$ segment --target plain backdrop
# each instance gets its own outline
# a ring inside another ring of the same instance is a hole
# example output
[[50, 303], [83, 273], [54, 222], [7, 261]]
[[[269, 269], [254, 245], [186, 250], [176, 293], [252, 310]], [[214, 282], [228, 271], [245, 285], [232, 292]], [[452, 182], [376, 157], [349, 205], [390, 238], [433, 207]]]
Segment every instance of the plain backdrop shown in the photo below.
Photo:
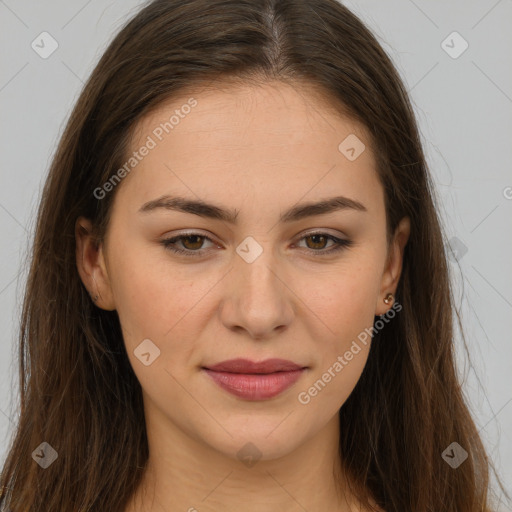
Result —
[[[463, 315], [472, 366], [468, 362], [458, 336], [457, 347], [464, 387], [483, 439], [508, 491], [512, 493], [512, 250], [512, 74], [510, 59], [512, 47], [512, 0], [496, 0], [436, 2], [429, 0], [367, 0], [343, 2], [367, 23], [396, 64], [413, 101], [427, 157], [442, 205], [440, 212], [453, 254], [450, 263], [453, 270], [457, 305]], [[41, 188], [63, 127], [86, 79], [111, 38], [143, 4], [136, 0], [0, 0], [0, 97], [1, 119], [0, 154], [1, 158], [0, 217], [0, 461], [5, 458], [17, 416], [17, 333], [25, 273], [23, 265], [29, 247]], [[57, 43], [57, 49], [45, 59], [32, 47], [45, 36], [47, 52]], [[512, 510], [512, 505], [501, 495], [500, 511]]]

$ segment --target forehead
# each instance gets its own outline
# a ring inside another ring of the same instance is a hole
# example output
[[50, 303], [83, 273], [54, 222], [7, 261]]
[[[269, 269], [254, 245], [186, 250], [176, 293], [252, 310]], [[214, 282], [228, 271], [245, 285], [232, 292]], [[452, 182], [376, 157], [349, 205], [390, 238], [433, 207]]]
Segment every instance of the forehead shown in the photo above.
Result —
[[293, 86], [285, 82], [275, 81], [260, 83], [240, 83], [227, 80], [209, 84], [202, 88], [193, 88], [163, 102], [146, 115], [133, 129], [132, 146], [147, 134], [152, 133], [159, 139], [158, 126], [168, 123], [167, 130], [160, 134], [164, 137], [169, 133], [185, 135], [190, 132], [201, 133], [201, 143], [215, 136], [220, 139], [224, 134], [233, 143], [240, 142], [245, 146], [254, 145], [261, 141], [269, 143], [269, 136], [280, 137], [276, 142], [283, 142], [282, 136], [286, 136], [290, 144], [305, 144], [312, 135], [313, 130], [318, 131], [320, 136], [325, 136], [327, 131], [332, 131], [334, 136], [341, 137], [340, 129], [356, 132], [369, 143], [369, 136], [365, 127], [345, 113], [346, 109], [341, 102], [328, 95], [316, 85], [299, 82]]
[[[224, 204], [233, 205], [233, 192], [245, 197], [259, 195], [257, 200], [273, 201], [278, 203], [332, 196], [334, 190], [362, 201], [378, 204], [382, 197], [369, 136], [364, 126], [349, 117], [342, 115], [335, 105], [312, 88], [296, 87], [280, 82], [258, 85], [229, 83], [183, 93], [161, 104], [139, 122], [133, 131], [129, 154], [147, 145], [151, 148], [124, 180], [122, 188], [130, 189], [125, 192], [140, 202], [150, 200], [164, 193], [185, 193], [207, 198], [225, 199]], [[361, 154], [354, 160], [346, 157], [347, 140]]]

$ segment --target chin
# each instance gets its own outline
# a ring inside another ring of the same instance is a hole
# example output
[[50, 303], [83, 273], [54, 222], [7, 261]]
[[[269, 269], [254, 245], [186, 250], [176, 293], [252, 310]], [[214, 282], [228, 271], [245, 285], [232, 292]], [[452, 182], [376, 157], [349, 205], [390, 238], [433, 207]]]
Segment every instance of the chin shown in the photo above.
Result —
[[222, 430], [222, 434], [203, 440], [217, 451], [228, 457], [237, 459], [244, 463], [248, 460], [247, 467], [251, 466], [251, 461], [271, 461], [286, 456], [307, 440], [308, 434], [303, 421], [300, 427], [294, 424], [287, 424], [295, 413], [290, 414], [287, 419], [288, 412], [283, 412], [277, 420], [276, 417], [260, 419], [255, 415], [240, 417], [240, 421], [236, 421], [232, 418], [230, 422], [222, 424], [227, 431]]

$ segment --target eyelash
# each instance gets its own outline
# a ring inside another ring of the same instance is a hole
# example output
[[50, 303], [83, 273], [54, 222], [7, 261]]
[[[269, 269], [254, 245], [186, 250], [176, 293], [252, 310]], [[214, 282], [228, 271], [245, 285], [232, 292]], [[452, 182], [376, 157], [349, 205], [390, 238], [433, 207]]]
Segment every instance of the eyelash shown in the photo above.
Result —
[[[198, 233], [190, 232], [192, 233], [186, 233], [167, 239], [161, 241], [161, 243], [165, 249], [169, 250], [176, 254], [184, 255], [194, 257], [202, 256], [206, 250], [204, 249], [195, 250], [181, 249], [173, 246], [174, 243], [188, 237], [197, 236], [201, 238], [215, 243], [212, 239], [205, 235]], [[348, 239], [341, 239], [322, 232], [312, 232], [302, 237], [299, 241], [312, 236], [319, 235], [331, 240], [336, 244], [333, 247], [327, 250], [317, 249], [319, 250], [307, 249], [307, 250], [317, 256], [326, 256], [340, 251], [353, 245], [353, 241]]]

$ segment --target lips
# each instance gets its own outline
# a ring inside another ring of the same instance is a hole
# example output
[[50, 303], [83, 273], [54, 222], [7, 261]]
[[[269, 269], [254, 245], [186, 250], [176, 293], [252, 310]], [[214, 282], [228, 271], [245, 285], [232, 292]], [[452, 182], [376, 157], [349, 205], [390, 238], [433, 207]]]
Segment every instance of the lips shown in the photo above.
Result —
[[225, 361], [209, 367], [207, 368], [213, 371], [249, 374], [267, 374], [272, 373], [299, 370], [303, 367], [290, 361], [282, 359], [269, 359], [259, 362], [253, 362], [249, 360], [239, 358]]
[[211, 366], [202, 368], [204, 372], [212, 378], [215, 383], [225, 390], [238, 397], [248, 400], [265, 400], [279, 395], [295, 383], [300, 377], [306, 368], [291, 361], [280, 359], [269, 359], [259, 362], [255, 362], [245, 359], [233, 359]]

